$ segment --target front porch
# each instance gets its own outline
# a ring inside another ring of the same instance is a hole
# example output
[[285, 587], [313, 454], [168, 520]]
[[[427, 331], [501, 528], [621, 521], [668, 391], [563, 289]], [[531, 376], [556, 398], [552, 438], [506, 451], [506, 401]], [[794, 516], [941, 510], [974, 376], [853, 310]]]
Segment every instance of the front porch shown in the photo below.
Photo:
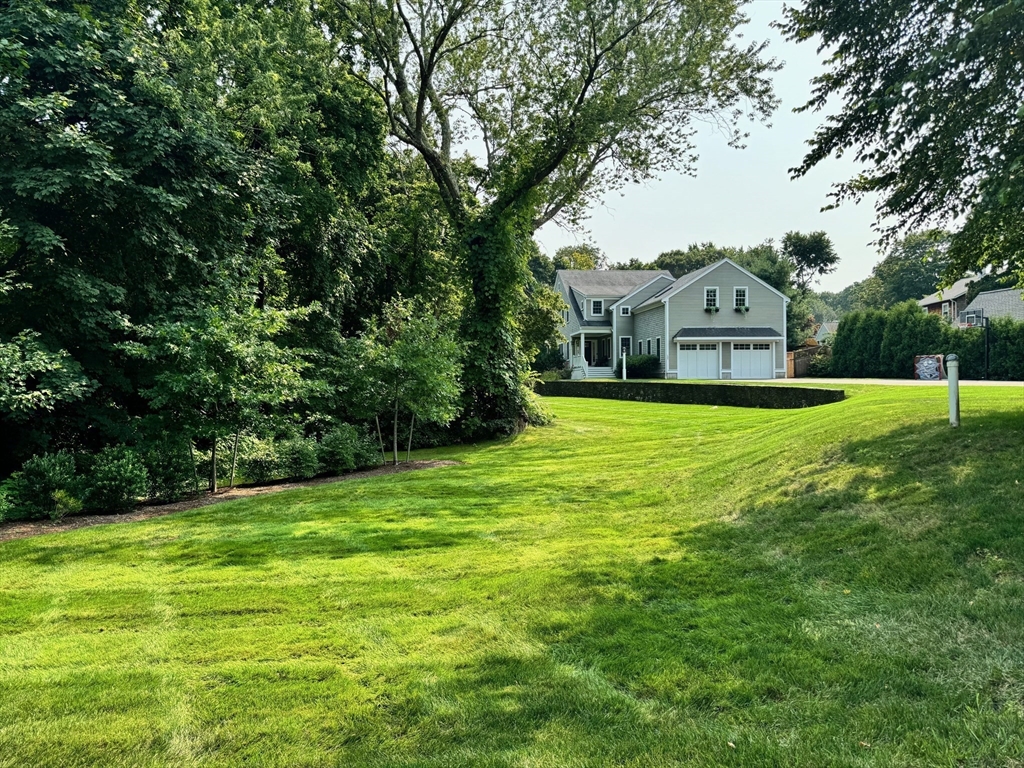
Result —
[[594, 329], [573, 334], [569, 342], [570, 351], [569, 362], [572, 379], [599, 378], [610, 378], [613, 374], [612, 349], [612, 334], [611, 330]]

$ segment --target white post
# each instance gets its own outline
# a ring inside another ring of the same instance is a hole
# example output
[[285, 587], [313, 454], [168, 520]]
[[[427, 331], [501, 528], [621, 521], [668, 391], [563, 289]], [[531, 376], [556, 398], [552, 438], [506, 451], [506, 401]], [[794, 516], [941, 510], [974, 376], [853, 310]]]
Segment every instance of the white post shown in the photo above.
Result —
[[960, 408], [959, 385], [959, 361], [957, 355], [951, 354], [946, 357], [946, 364], [948, 377], [950, 425], [955, 428], [960, 426]]
[[581, 342], [580, 346], [581, 350], [581, 367], [584, 374], [584, 378], [586, 378], [588, 374], [586, 356], [586, 347], [585, 332], [582, 331], [580, 336]]
[[623, 353], [622, 358], [622, 377], [623, 381], [627, 381], [627, 355]]

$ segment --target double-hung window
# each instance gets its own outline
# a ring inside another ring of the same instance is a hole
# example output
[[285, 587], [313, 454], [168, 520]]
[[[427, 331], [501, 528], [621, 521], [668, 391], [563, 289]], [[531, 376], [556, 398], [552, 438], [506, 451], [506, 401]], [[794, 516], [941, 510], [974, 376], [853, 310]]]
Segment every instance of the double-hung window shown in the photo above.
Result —
[[603, 300], [592, 300], [591, 305], [591, 312], [592, 316], [602, 316], [604, 312], [603, 305]]
[[716, 308], [719, 306], [718, 299], [718, 287], [705, 287], [704, 292], [704, 303], [706, 309]]
[[734, 287], [734, 308], [743, 308], [749, 306], [748, 299], [748, 287]]

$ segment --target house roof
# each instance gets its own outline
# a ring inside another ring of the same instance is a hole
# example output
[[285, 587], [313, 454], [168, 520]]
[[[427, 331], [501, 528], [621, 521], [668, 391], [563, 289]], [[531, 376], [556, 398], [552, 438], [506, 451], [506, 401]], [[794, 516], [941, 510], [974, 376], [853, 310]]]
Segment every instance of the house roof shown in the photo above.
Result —
[[917, 302], [921, 306], [927, 306], [944, 301], [959, 299], [968, 292], [970, 284], [976, 281], [979, 277], [972, 275], [957, 281], [951, 286], [924, 297]]
[[700, 326], [698, 327], [683, 327], [674, 335], [673, 340], [703, 338], [734, 338], [738, 339], [759, 338], [782, 338], [782, 334], [770, 327]]
[[677, 293], [724, 264], [728, 263], [779, 296], [787, 303], [791, 300], [772, 286], [743, 267], [730, 259], [724, 258], [712, 264], [684, 275], [679, 278], [667, 288], [636, 307], [633, 311], [649, 308]]
[[[609, 308], [614, 309], [625, 302], [633, 296], [651, 285], [659, 281], [668, 280], [668, 284], [661, 290], [664, 290], [674, 282], [674, 278], [672, 277], [671, 273], [665, 270], [658, 270], [651, 279], [635, 288], [624, 296], [613, 303]], [[660, 293], [661, 291], [655, 292]]]
[[983, 292], [979, 293], [965, 311], [982, 310], [985, 317], [992, 318], [1008, 317], [1018, 320], [1024, 320], [1024, 301], [1021, 290], [1016, 288], [1010, 288]]
[[817, 339], [823, 338], [828, 335], [835, 334], [839, 325], [838, 321], [826, 321], [821, 324], [815, 335], [816, 340]]
[[591, 296], [622, 297], [661, 274], [671, 277], [671, 273], [665, 270], [558, 270], [556, 274], [561, 278], [563, 284], [585, 295]]
[[612, 327], [610, 321], [594, 320], [590, 320], [586, 319], [577, 301], [575, 294], [570, 290], [568, 294], [570, 306], [576, 318], [578, 325], [582, 328], [593, 327], [608, 328]]

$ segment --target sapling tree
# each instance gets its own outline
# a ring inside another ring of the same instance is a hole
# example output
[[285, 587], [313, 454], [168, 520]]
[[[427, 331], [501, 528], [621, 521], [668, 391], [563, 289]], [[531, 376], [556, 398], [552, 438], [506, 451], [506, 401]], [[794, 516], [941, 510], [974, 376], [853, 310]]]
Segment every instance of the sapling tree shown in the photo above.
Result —
[[139, 340], [124, 345], [128, 351], [151, 364], [152, 384], [143, 391], [153, 408], [174, 415], [181, 429], [190, 440], [200, 436], [211, 443], [210, 491], [217, 492], [217, 440], [238, 433], [251, 424], [267, 409], [297, 399], [310, 384], [302, 379], [301, 373], [306, 364], [299, 350], [278, 344], [276, 340], [300, 312], [252, 307], [228, 308], [206, 305], [179, 317], [171, 318], [138, 329]]
[[387, 415], [391, 421], [393, 462], [397, 465], [399, 449], [399, 419], [402, 412], [410, 415], [409, 441], [411, 445], [415, 421], [442, 424], [449, 424], [458, 414], [460, 394], [461, 352], [450, 331], [428, 310], [407, 300], [397, 299], [385, 305], [380, 316], [372, 320], [363, 334], [354, 341], [356, 346], [353, 388], [349, 391], [363, 415]]

